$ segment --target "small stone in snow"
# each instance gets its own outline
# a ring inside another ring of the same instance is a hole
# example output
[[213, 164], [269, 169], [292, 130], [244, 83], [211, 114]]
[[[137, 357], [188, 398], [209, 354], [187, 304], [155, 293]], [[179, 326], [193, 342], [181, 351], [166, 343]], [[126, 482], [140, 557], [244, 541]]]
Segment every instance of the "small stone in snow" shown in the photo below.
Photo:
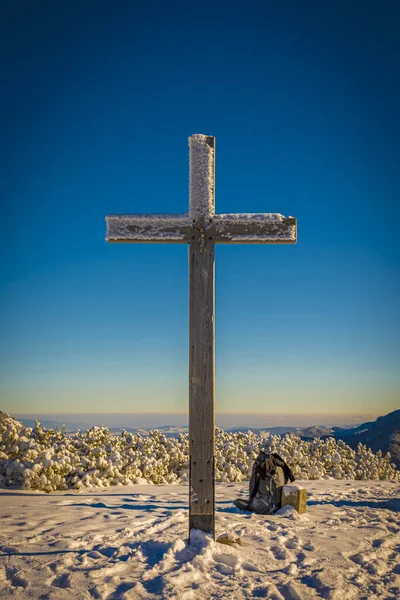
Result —
[[240, 537], [237, 537], [231, 533], [224, 533], [219, 536], [216, 540], [218, 543], [229, 545], [233, 545], [238, 544], [236, 545], [242, 546], [242, 541]]

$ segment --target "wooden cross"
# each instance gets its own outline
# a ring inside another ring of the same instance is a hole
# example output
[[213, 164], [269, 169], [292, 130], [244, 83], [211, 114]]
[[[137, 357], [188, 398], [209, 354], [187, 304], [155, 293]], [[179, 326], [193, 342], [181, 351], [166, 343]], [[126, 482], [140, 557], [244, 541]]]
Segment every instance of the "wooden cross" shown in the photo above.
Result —
[[185, 214], [138, 214], [110, 215], [106, 216], [108, 242], [189, 243], [189, 474], [189, 536], [192, 529], [199, 529], [214, 535], [215, 502], [214, 447], [215, 426], [214, 413], [214, 249], [216, 243], [294, 244], [297, 239], [296, 219], [278, 214], [215, 214], [215, 137], [199, 134], [189, 137], [190, 159], [190, 179], [189, 212]]

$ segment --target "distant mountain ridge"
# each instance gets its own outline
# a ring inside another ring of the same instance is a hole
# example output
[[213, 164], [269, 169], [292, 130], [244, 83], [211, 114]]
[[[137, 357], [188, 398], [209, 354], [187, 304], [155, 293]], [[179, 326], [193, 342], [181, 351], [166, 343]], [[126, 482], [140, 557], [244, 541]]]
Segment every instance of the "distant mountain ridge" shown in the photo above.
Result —
[[327, 437], [332, 435], [333, 428], [326, 426], [311, 426], [310, 427], [301, 429], [297, 434], [303, 439], [313, 439], [317, 437]]
[[[396, 410], [386, 415], [378, 417], [375, 421], [366, 422], [354, 427], [342, 427], [314, 426], [306, 428], [298, 428], [297, 431], [290, 432], [304, 440], [309, 440], [318, 437], [324, 439], [328, 437], [333, 437], [337, 440], [344, 440], [351, 448], [356, 449], [360, 442], [373, 450], [374, 454], [380, 450], [383, 454], [390, 453], [393, 462], [400, 469], [400, 410]], [[289, 432], [282, 434], [287, 436]]]
[[374, 453], [380, 450], [384, 453], [389, 452], [393, 461], [399, 469], [400, 465], [400, 410], [396, 410], [386, 415], [379, 417], [373, 422], [367, 422], [351, 429], [335, 428], [332, 434], [335, 439], [341, 439], [347, 443], [351, 448], [356, 448], [359, 442], [372, 449]]
[[[119, 434], [124, 430], [131, 433], [139, 433], [146, 436], [152, 430], [158, 430], [168, 437], [175, 437], [181, 434], [188, 434], [188, 425], [165, 424], [160, 426], [148, 427], [141, 426], [137, 427], [128, 426], [122, 427], [107, 426], [112, 433]], [[233, 427], [221, 427], [219, 428], [231, 433], [249, 431], [249, 430], [258, 435], [263, 432], [268, 432], [274, 435], [282, 435], [288, 432], [295, 432], [302, 431], [302, 427], [288, 426], [282, 426], [259, 428], [239, 426]], [[64, 425], [64, 432], [68, 434], [74, 433], [79, 429], [83, 431], [90, 429], [93, 425], [80, 421], [64, 423], [64, 421], [38, 419], [43, 428], [52, 429], [61, 429]], [[36, 419], [32, 418], [19, 418], [18, 420], [23, 423], [26, 427], [35, 427], [35, 423]]]

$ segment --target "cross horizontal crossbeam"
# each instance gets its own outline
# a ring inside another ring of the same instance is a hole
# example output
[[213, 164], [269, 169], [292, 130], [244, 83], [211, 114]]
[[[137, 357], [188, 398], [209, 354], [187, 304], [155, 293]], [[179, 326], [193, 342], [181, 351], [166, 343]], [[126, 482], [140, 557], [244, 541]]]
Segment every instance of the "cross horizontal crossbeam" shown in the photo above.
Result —
[[281, 214], [265, 213], [256, 214], [242, 213], [209, 215], [203, 223], [199, 223], [187, 212], [186, 214], [140, 214], [110, 215], [106, 216], [107, 228], [107, 234], [106, 238], [108, 242], [157, 243], [187, 243], [197, 239], [205, 238], [216, 243], [291, 244], [296, 243], [296, 219], [292, 217], [285, 217]]

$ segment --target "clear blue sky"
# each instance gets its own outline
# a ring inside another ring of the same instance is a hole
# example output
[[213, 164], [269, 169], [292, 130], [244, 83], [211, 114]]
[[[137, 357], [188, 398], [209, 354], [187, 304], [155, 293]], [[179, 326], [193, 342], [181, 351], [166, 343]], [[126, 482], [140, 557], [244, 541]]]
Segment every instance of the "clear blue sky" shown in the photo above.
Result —
[[298, 217], [297, 246], [218, 246], [216, 256], [216, 399], [218, 411], [301, 413], [385, 413], [399, 407], [400, 321], [399, 191], [400, 5], [394, 1], [212, 2], [51, 2], [3, 1], [1, 19], [1, 183], [2, 211], [1, 328], [1, 408], [10, 412], [184, 412], [187, 406], [188, 318], [187, 248], [179, 245], [106, 245], [104, 216], [108, 213], [186, 212], [188, 203], [188, 136], [198, 132], [216, 136], [216, 212], [277, 212]]

